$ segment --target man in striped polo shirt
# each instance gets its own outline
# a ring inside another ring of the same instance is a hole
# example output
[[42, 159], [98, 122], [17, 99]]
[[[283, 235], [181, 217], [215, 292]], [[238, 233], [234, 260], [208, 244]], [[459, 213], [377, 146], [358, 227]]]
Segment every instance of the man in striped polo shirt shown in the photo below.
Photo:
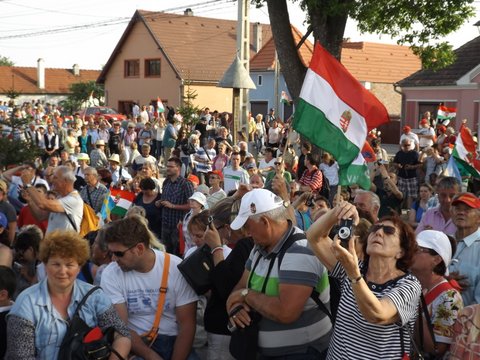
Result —
[[[329, 287], [327, 271], [310, 249], [306, 247], [307, 241], [304, 233], [287, 219], [287, 208], [289, 204], [268, 190], [255, 188], [243, 197], [238, 215], [231, 225], [232, 229], [236, 230], [243, 227], [253, 238], [255, 245], [246, 264], [244, 274], [227, 301], [227, 310], [231, 315], [230, 322], [240, 328], [250, 325], [250, 311], [256, 311], [262, 315], [259, 325], [258, 349], [261, 355], [268, 359], [274, 359], [281, 356], [282, 359], [300, 358], [304, 360], [325, 358], [332, 326], [329, 318], [325, 312], [321, 310], [311, 296], [314, 289], [319, 293], [319, 299], [329, 307]], [[233, 315], [232, 311], [240, 305], [244, 307]]]

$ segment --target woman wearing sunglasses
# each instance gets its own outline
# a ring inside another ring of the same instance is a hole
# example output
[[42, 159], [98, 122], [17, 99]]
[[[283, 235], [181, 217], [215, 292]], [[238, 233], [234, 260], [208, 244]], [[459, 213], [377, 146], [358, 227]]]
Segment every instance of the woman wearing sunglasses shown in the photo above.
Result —
[[371, 227], [364, 249], [364, 260], [359, 262], [355, 248], [355, 237], [343, 248], [337, 235], [333, 240], [328, 236], [332, 228], [342, 220], [353, 219], [354, 225], [360, 221], [354, 205], [341, 201], [337, 206], [318, 219], [310, 228], [307, 233], [309, 244], [317, 256], [328, 269], [331, 276], [338, 279], [341, 285], [341, 297], [327, 359], [402, 359], [403, 355], [410, 352], [411, 335], [417, 316], [417, 310], [421, 289], [419, 281], [408, 272], [417, 248], [414, 233], [410, 226], [397, 217], [384, 217]]

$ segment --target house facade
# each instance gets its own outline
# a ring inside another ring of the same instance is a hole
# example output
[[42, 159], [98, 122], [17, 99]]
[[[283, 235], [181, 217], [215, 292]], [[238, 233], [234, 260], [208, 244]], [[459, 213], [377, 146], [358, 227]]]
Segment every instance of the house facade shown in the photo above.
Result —
[[457, 112], [456, 119], [449, 124], [458, 129], [463, 119], [467, 119], [468, 126], [475, 131], [479, 131], [480, 119], [480, 37], [477, 37], [455, 50], [456, 60], [452, 65], [438, 71], [426, 70], [421, 70], [402, 80], [397, 84], [403, 94], [402, 107], [404, 123], [413, 127], [417, 127], [425, 111], [430, 111], [435, 119], [439, 105], [456, 108]]
[[46, 68], [45, 63], [43, 59], [38, 59], [36, 67], [0, 66], [0, 102], [8, 102], [12, 98], [8, 96], [14, 93], [18, 95], [13, 101], [17, 104], [21, 104], [25, 102], [39, 102], [56, 104], [62, 100], [65, 100], [70, 93], [70, 85], [81, 82], [95, 81], [100, 74], [100, 70], [83, 70], [76, 64], [70, 69]]
[[[191, 12], [186, 12], [182, 15], [137, 10], [100, 75], [97, 81], [105, 85], [105, 100], [107, 105], [119, 108], [119, 112], [130, 113], [133, 102], [142, 105], [154, 103], [159, 96], [165, 105], [180, 106], [187, 91], [196, 93], [194, 104], [201, 108], [208, 107], [212, 110], [227, 111], [232, 112], [232, 90], [216, 87], [219, 81], [236, 56], [236, 21], [199, 17], [193, 16]], [[251, 24], [250, 30], [251, 38], [251, 55], [255, 54], [265, 40], [271, 39], [270, 25]]]

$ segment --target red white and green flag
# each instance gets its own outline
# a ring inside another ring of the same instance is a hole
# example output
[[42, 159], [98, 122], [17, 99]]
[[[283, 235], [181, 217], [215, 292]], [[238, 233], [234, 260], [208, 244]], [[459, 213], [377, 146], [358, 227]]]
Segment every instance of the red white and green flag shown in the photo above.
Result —
[[441, 105], [440, 105], [437, 111], [437, 120], [442, 124], [446, 126], [450, 121], [452, 119], [456, 117], [456, 113], [457, 109], [455, 108], [451, 108]]
[[157, 112], [159, 113], [163, 113], [165, 110], [164, 106], [160, 98], [161, 97], [157, 97]]
[[112, 214], [119, 215], [117, 216], [123, 217], [132, 205], [135, 198], [135, 193], [128, 191], [119, 189], [111, 188], [104, 201], [101, 211], [101, 216], [104, 220]]
[[453, 148], [452, 157], [454, 158], [458, 168], [461, 174], [465, 176], [472, 175], [473, 177], [480, 178], [480, 160], [477, 159], [477, 144], [472, 135], [470, 129], [463, 127], [460, 132], [456, 140], [454, 150]]
[[281, 94], [281, 102], [285, 104], [290, 105], [292, 104], [292, 102], [290, 98], [285, 91], [282, 91]]
[[337, 161], [341, 169], [350, 165], [358, 156], [363, 146], [369, 130], [389, 121], [388, 112], [382, 103], [350, 74], [346, 68], [318, 43], [316, 43], [313, 56], [302, 87], [295, 113], [294, 129], [310, 140], [315, 145], [332, 154]]

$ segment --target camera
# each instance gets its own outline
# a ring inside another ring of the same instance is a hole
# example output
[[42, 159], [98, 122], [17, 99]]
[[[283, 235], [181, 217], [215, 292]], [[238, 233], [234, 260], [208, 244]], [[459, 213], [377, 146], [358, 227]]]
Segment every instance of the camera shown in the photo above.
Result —
[[385, 160], [378, 160], [377, 163], [379, 165], [388, 165], [389, 163], [389, 161]]
[[310, 195], [305, 202], [305, 206], [306, 205], [309, 207], [313, 207], [314, 205], [314, 195]]
[[341, 242], [341, 245], [346, 248], [348, 247], [349, 240], [350, 240], [353, 234], [353, 219], [342, 219], [340, 222], [338, 230], [338, 236]]

